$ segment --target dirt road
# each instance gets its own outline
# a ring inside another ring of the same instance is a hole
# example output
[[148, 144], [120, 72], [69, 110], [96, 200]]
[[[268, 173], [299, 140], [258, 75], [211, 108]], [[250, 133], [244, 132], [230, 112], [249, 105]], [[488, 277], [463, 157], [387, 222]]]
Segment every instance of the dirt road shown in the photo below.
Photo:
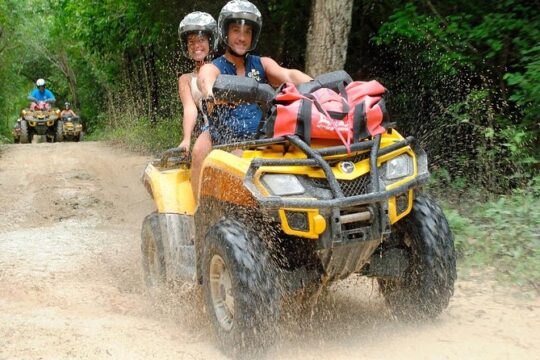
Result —
[[[217, 347], [197, 289], [187, 287], [165, 297], [162, 303], [154, 304], [145, 293], [141, 278], [139, 232], [143, 217], [154, 208], [139, 180], [148, 158], [123, 151], [101, 143], [85, 142], [2, 146], [0, 155], [0, 359], [225, 359]], [[540, 300], [489, 281], [483, 275], [458, 281], [455, 295], [448, 309], [435, 321], [415, 325], [400, 323], [389, 316], [375, 286], [369, 281], [353, 278], [335, 287], [311, 321], [285, 320], [276, 331], [283, 335], [276, 345], [269, 349], [268, 358], [283, 359], [531, 359], [540, 357]]]

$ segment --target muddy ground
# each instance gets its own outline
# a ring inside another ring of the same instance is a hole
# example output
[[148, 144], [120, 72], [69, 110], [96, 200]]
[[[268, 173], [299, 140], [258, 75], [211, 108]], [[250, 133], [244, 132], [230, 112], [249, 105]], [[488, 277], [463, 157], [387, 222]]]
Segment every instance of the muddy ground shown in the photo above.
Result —
[[[150, 299], [141, 280], [139, 231], [143, 217], [153, 210], [152, 202], [140, 182], [142, 171], [149, 158], [131, 153], [98, 142], [4, 145], [0, 150], [0, 359], [225, 359], [218, 348], [202, 305], [200, 291], [189, 286], [168, 294], [158, 304]], [[477, 275], [461, 275], [449, 308], [436, 320], [419, 324], [406, 324], [394, 320], [387, 311], [375, 285], [369, 280], [352, 278], [331, 289], [330, 293], [311, 320], [285, 319], [275, 331], [283, 336], [267, 351], [270, 359], [540, 359], [540, 301], [538, 297], [492, 281], [484, 272]]]

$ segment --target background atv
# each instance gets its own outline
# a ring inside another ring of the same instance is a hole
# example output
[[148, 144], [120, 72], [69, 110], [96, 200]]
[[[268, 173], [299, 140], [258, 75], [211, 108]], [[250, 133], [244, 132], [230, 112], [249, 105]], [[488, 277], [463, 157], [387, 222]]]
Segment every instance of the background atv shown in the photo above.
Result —
[[[163, 285], [171, 281], [194, 281], [203, 287], [206, 305], [223, 349], [233, 354], [242, 349], [260, 350], [271, 341], [271, 330], [279, 317], [284, 303], [299, 293], [316, 295], [329, 284], [355, 273], [376, 278], [388, 305], [396, 316], [405, 319], [432, 318], [446, 308], [453, 293], [456, 270], [453, 237], [444, 214], [434, 200], [419, 189], [429, 177], [426, 154], [416, 146], [412, 137], [404, 138], [393, 128], [385, 133], [353, 144], [349, 153], [343, 145], [312, 142], [311, 147], [297, 136], [255, 140], [215, 147], [204, 162], [197, 209], [191, 191], [189, 161], [180, 157], [177, 150], [171, 150], [147, 166], [143, 180], [157, 206], [157, 211], [146, 217], [141, 228], [144, 276], [149, 287]], [[257, 83], [254, 79], [224, 75], [219, 77], [214, 88], [214, 97], [230, 102], [258, 102], [267, 109], [275, 93], [269, 85]], [[345, 72], [335, 72], [320, 77], [302, 87], [302, 91], [308, 93], [319, 87], [336, 88], [338, 83], [352, 80]], [[242, 156], [232, 155], [232, 149], [243, 149]]]
[[27, 143], [31, 142], [34, 135], [40, 135], [45, 136], [48, 142], [52, 142], [56, 140], [58, 132], [57, 125], [60, 113], [59, 109], [50, 107], [44, 103], [41, 103], [35, 104], [29, 109], [24, 109], [21, 111], [20, 132], [20, 143]]
[[79, 117], [69, 115], [61, 117], [57, 124], [56, 141], [73, 141], [77, 142], [82, 140], [83, 136], [82, 128], [82, 124]]

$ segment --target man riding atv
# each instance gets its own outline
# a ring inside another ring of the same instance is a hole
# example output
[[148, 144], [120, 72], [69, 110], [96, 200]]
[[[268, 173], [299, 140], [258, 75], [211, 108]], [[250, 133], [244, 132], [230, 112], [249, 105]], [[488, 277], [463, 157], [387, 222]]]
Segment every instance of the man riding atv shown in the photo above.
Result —
[[35, 82], [37, 87], [29, 94], [28, 99], [32, 102], [29, 108], [21, 110], [20, 123], [20, 143], [30, 143], [34, 135], [45, 136], [48, 142], [52, 142], [56, 140], [58, 131], [57, 124], [60, 114], [60, 110], [51, 108], [51, 106], [56, 100], [52, 92], [45, 88], [45, 79], [39, 79]]
[[[310, 76], [298, 70], [285, 68], [269, 57], [261, 57], [248, 53], [256, 48], [262, 28], [262, 21], [261, 14], [257, 7], [249, 1], [239, 0], [233, 0], [224, 5], [220, 12], [218, 19], [218, 34], [220, 43], [225, 47], [225, 54], [209, 63], [202, 66], [197, 77], [198, 86], [204, 98], [212, 100], [212, 86], [219, 74], [237, 75], [254, 79], [260, 83], [267, 83], [275, 87], [286, 82], [291, 82], [297, 84], [313, 80]], [[253, 138], [263, 114], [257, 104], [242, 104], [233, 108], [222, 106], [215, 110], [214, 119], [211, 125], [205, 128], [194, 144], [192, 156], [192, 168], [193, 190], [196, 199], [199, 189], [199, 178], [202, 162], [211, 150], [212, 144], [218, 144], [230, 141]]]
[[40, 78], [36, 82], [36, 88], [32, 90], [28, 97], [28, 100], [32, 101], [31, 109], [34, 110], [35, 107], [39, 106], [39, 103], [43, 103], [47, 104], [46, 108], [48, 109], [50, 105], [54, 103], [56, 99], [53, 93], [48, 89], [46, 89], [46, 84], [45, 80]]

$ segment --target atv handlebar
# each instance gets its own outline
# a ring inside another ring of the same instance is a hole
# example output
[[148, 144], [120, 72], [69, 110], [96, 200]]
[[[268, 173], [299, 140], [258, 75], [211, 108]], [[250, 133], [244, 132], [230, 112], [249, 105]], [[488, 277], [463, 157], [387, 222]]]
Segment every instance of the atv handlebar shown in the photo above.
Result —
[[80, 118], [78, 116], [66, 115], [68, 116], [65, 115], [60, 118], [64, 121], [80, 121]]
[[265, 114], [270, 107], [270, 103], [273, 99], [276, 93], [272, 87], [268, 84], [260, 83], [253, 78], [236, 76], [234, 75], [220, 75], [216, 80], [213, 87], [213, 96], [216, 104], [227, 104], [256, 103], [260, 106]]
[[161, 157], [158, 161], [160, 167], [171, 167], [176, 165], [187, 164], [191, 162], [190, 156], [182, 149], [177, 147], [173, 148], [167, 150], [163, 152]]
[[343, 70], [339, 70], [337, 71], [331, 72], [319, 75], [314, 80], [304, 83], [298, 85], [297, 87], [298, 91], [302, 94], [308, 94], [313, 92], [321, 88], [338, 89], [338, 86], [343, 84], [347, 85], [353, 81], [349, 74]]
[[[219, 75], [214, 84], [213, 89], [213, 99], [207, 99], [208, 102], [213, 101], [215, 104], [234, 105], [241, 103], [257, 103], [266, 114], [269, 109], [272, 101], [277, 93], [269, 84], [259, 83], [253, 78], [230, 75]], [[320, 88], [326, 88], [337, 89], [340, 84], [347, 85], [353, 81], [349, 74], [342, 70], [318, 75], [314, 80], [298, 85], [297, 87], [300, 93], [305, 94], [310, 93]]]

